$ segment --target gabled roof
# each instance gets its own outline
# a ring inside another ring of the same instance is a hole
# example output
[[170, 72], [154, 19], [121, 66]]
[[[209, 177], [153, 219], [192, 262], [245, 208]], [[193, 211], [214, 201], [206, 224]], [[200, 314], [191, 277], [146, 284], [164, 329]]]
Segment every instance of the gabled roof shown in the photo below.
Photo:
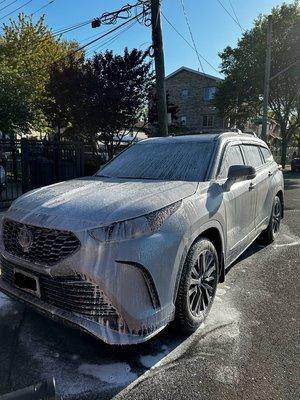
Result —
[[213, 76], [208, 74], [202, 73], [196, 70], [183, 66], [182, 67], [176, 70], [172, 73], [167, 76], [166, 75], [166, 79], [168, 79], [183, 71], [191, 72], [192, 73], [208, 78], [213, 79], [220, 82], [222, 79], [218, 77]]

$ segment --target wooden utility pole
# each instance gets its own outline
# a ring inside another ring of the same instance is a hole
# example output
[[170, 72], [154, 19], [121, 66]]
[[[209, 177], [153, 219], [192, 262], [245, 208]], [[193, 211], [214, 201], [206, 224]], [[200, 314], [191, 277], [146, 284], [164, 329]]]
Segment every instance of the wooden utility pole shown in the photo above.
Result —
[[157, 136], [168, 136], [168, 127], [167, 108], [166, 95], [165, 72], [164, 55], [161, 22], [160, 4], [160, 0], [151, 0], [151, 10], [152, 32], [152, 36], [154, 52], [155, 61], [156, 81], [156, 93], [157, 105], [158, 123], [158, 127]]
[[264, 85], [263, 110], [262, 129], [261, 137], [265, 142], [267, 139], [267, 133], [268, 111], [269, 94], [270, 86], [270, 77], [271, 61], [272, 39], [272, 15], [268, 15], [268, 20], [267, 43], [266, 56], [265, 70]]

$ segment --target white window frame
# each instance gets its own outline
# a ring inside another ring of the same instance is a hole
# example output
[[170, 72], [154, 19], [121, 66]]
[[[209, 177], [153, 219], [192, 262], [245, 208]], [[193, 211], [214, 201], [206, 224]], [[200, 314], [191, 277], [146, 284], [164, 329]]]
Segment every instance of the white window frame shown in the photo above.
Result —
[[187, 117], [185, 116], [181, 116], [180, 119], [180, 125], [182, 126], [186, 126], [187, 122]]
[[[209, 128], [214, 127], [214, 115], [203, 115], [202, 120], [202, 127]], [[207, 120], [207, 124], [204, 124], [205, 117]], [[208, 122], [211, 117], [211, 124], [208, 123]]]
[[187, 99], [189, 96], [189, 90], [187, 88], [183, 88], [185, 89], [182, 89], [180, 95], [182, 100], [183, 99]]
[[203, 88], [203, 100], [207, 102], [209, 102], [213, 100], [215, 96], [217, 88], [214, 86], [208, 86]]

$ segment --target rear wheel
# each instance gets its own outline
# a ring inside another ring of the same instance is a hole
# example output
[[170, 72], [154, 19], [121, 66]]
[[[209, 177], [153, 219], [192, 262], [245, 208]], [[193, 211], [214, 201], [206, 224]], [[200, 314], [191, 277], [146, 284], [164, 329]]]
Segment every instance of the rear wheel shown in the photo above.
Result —
[[201, 238], [192, 246], [186, 259], [182, 275], [179, 286], [176, 304], [176, 313], [175, 320], [182, 331], [189, 332], [195, 331], [205, 319], [209, 312], [213, 302], [217, 287], [219, 274], [218, 275], [219, 267], [218, 254], [212, 242], [205, 238]]
[[281, 220], [282, 212], [282, 204], [280, 198], [276, 195], [273, 202], [273, 205], [270, 219], [269, 224], [266, 230], [262, 233], [262, 237], [263, 241], [265, 244], [269, 244], [273, 242], [275, 240], [279, 233]]

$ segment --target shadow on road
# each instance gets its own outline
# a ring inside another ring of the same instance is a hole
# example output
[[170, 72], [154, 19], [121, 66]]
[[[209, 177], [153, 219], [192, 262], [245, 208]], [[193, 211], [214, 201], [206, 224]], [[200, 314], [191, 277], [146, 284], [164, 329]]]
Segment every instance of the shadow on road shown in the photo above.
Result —
[[188, 336], [183, 336], [176, 332], [175, 327], [171, 325], [154, 338], [143, 344], [135, 346], [110, 346], [84, 333], [72, 329], [59, 323], [52, 321], [0, 294], [0, 339], [1, 343], [0, 358], [1, 362], [0, 385], [0, 394], [28, 386], [50, 378], [54, 376], [57, 383], [58, 393], [68, 399], [92, 399], [92, 393], [101, 393], [101, 399], [111, 398], [121, 390], [157, 363], [185, 340]]

